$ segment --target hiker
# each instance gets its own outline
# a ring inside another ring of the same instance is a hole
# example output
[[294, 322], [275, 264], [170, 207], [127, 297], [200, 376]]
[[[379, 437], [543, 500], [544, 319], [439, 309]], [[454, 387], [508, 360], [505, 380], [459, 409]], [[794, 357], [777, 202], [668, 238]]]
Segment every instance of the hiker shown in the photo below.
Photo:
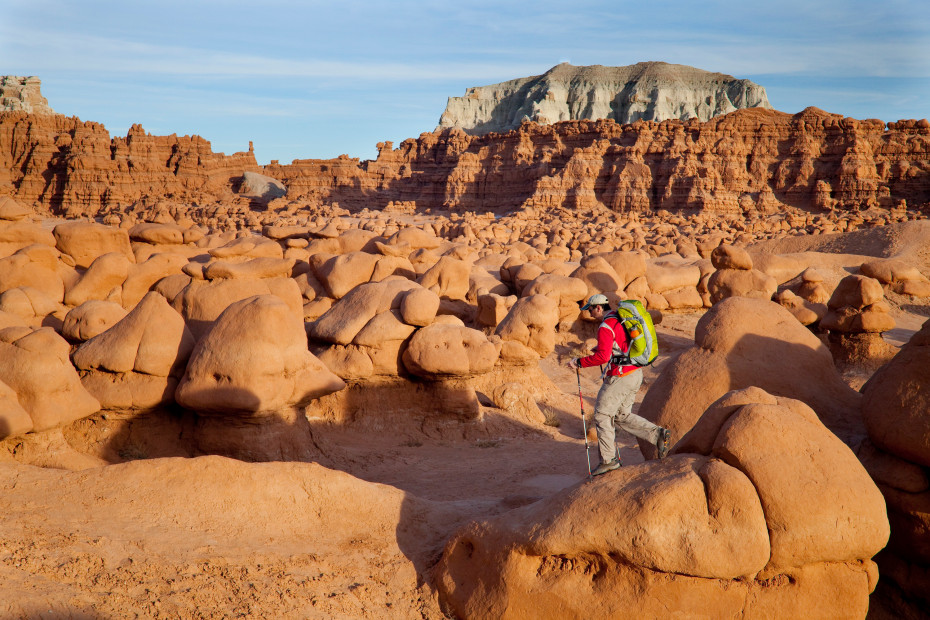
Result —
[[615, 354], [629, 352], [630, 340], [615, 311], [611, 311], [608, 299], [604, 294], [594, 294], [581, 309], [588, 310], [593, 318], [601, 321], [597, 334], [597, 345], [592, 355], [567, 360], [566, 365], [573, 369], [607, 365], [596, 401], [594, 416], [601, 462], [591, 475], [599, 475], [621, 467], [615, 442], [615, 422], [622, 429], [655, 445], [660, 459], [665, 457], [669, 448], [670, 432], [631, 412], [636, 395], [643, 381], [643, 372], [641, 366], [616, 364], [612, 360]]

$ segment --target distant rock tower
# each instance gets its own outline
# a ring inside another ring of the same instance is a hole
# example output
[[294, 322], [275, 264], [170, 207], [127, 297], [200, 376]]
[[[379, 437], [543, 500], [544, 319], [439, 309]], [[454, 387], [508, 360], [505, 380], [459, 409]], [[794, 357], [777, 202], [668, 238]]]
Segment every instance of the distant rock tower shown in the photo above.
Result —
[[0, 76], [0, 111], [22, 111], [33, 114], [42, 114], [51, 115], [56, 113], [49, 106], [46, 98], [42, 96], [40, 89], [41, 81], [38, 77]]
[[515, 129], [525, 120], [546, 124], [568, 120], [611, 118], [619, 123], [630, 123], [637, 120], [698, 119], [703, 121], [742, 108], [760, 107], [772, 110], [763, 87], [751, 81], [720, 73], [714, 73], [691, 67], [660, 62], [644, 62], [622, 67], [589, 66], [578, 67], [563, 63], [538, 76], [517, 79], [487, 86], [468, 88], [464, 97], [450, 97], [437, 129], [459, 127], [472, 136]]

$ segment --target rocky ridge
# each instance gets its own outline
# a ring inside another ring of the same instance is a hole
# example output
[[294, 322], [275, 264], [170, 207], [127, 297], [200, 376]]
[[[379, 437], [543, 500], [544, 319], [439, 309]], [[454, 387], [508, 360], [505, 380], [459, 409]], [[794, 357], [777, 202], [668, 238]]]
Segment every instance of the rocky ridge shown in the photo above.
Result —
[[169, 203], [184, 203], [183, 212], [199, 223], [218, 216], [243, 223], [253, 214], [251, 199], [238, 193], [245, 171], [259, 172], [284, 184], [287, 195], [270, 201], [261, 208], [292, 213], [316, 207], [339, 206], [354, 212], [367, 208], [404, 213], [442, 210], [507, 212], [532, 207], [544, 210], [602, 208], [617, 212], [647, 213], [662, 209], [742, 215], [783, 213], [798, 209], [826, 212], [875, 207], [883, 210], [917, 208], [930, 202], [930, 124], [926, 120], [885, 123], [879, 120], [856, 120], [810, 108], [796, 115], [761, 109], [741, 110], [706, 121], [639, 121], [625, 126], [610, 120], [561, 122], [551, 126], [528, 122], [508, 133], [471, 136], [456, 128], [404, 140], [396, 149], [391, 142], [380, 143], [377, 159], [363, 161], [345, 156], [326, 160], [304, 159], [258, 167], [251, 151], [227, 155], [212, 152], [209, 142], [198, 136], [151, 136], [136, 124], [125, 138], [111, 137], [102, 125], [61, 116], [28, 115], [22, 112], [0, 113], [0, 192], [52, 214], [95, 217], [173, 208]]
[[546, 124], [569, 120], [588, 120], [609, 119], [625, 124], [640, 120], [697, 119], [702, 121], [743, 108], [771, 108], [764, 88], [748, 80], [687, 66], [660, 62], [641, 62], [630, 66], [612, 67], [598, 65], [577, 67], [563, 62], [541, 75], [511, 80], [496, 84], [468, 88], [463, 97], [450, 97], [436, 129], [461, 128], [468, 134], [479, 135], [516, 129], [525, 120]]

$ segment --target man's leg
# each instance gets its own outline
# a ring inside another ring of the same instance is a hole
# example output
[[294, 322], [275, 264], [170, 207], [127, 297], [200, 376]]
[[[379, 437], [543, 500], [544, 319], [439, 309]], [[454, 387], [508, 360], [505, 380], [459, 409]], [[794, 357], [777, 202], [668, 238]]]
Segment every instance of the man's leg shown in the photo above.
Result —
[[623, 393], [615, 388], [618, 381], [618, 377], [605, 377], [597, 397], [594, 414], [594, 421], [597, 433], [599, 453], [602, 463], [607, 463], [616, 457], [614, 420], [618, 410]]
[[616, 382], [616, 395], [618, 411], [617, 416], [617, 425], [623, 430], [652, 444], [656, 444], [661, 428], [642, 417], [632, 413], [632, 409], [636, 395], [643, 381], [643, 370], [638, 370], [619, 378]]

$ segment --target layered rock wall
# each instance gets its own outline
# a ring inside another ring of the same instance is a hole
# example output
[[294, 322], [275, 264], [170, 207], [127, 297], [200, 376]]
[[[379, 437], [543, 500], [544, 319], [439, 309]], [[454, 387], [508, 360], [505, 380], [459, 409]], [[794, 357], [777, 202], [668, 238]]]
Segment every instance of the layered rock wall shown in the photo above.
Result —
[[602, 205], [615, 211], [698, 210], [726, 213], [754, 212], [775, 213], [788, 206], [812, 209], [918, 206], [930, 201], [930, 125], [926, 121], [893, 123], [888, 130], [882, 120], [856, 120], [810, 108], [796, 115], [761, 109], [741, 110], [707, 121], [639, 121], [624, 126], [611, 121], [571, 121], [549, 126], [527, 123], [508, 133], [470, 136], [458, 129], [423, 134], [417, 139], [404, 140], [396, 150], [389, 142], [380, 144], [377, 160], [361, 162], [347, 158], [332, 160], [296, 160], [293, 164], [266, 166], [265, 173], [282, 180], [289, 187], [289, 196], [301, 195], [350, 209], [383, 208], [390, 204], [414, 202], [418, 208], [503, 211], [528, 206], [546, 208], [565, 207], [574, 209]]
[[169, 197], [190, 203], [212, 201], [231, 194], [230, 188], [245, 170], [260, 170], [251, 151], [227, 156], [221, 153], [213, 153], [209, 142], [198, 136], [152, 136], [135, 124], [125, 137], [112, 138], [103, 125], [61, 115], [40, 115], [21, 112], [0, 112], [0, 194], [7, 193], [26, 203], [32, 203], [66, 216], [99, 215], [107, 208], [126, 206], [144, 197]]
[[661, 209], [730, 213], [778, 213], [789, 207], [817, 210], [920, 207], [930, 202], [930, 124], [926, 120], [889, 123], [840, 117], [811, 107], [795, 115], [757, 108], [737, 111], [708, 121], [640, 121], [622, 126], [611, 120], [562, 122], [551, 126], [527, 123], [508, 133], [471, 136], [459, 129], [439, 131], [406, 140], [395, 149], [391, 142], [380, 143], [377, 159], [363, 161], [345, 156], [327, 160], [306, 159], [258, 167], [251, 151], [228, 156], [211, 152], [210, 143], [200, 137], [152, 136], [136, 125], [125, 138], [111, 138], [102, 125], [61, 116], [39, 116], [16, 112], [0, 113], [0, 194], [9, 193], [22, 202], [70, 215], [100, 215], [146, 197], [169, 198], [178, 202], [203, 205], [233, 199], [243, 172], [251, 169], [284, 182], [288, 192], [285, 201], [295, 209], [336, 204], [350, 210], [395, 208], [407, 204], [418, 210], [507, 211], [526, 207], [579, 209], [603, 206], [618, 212], [644, 212]]

